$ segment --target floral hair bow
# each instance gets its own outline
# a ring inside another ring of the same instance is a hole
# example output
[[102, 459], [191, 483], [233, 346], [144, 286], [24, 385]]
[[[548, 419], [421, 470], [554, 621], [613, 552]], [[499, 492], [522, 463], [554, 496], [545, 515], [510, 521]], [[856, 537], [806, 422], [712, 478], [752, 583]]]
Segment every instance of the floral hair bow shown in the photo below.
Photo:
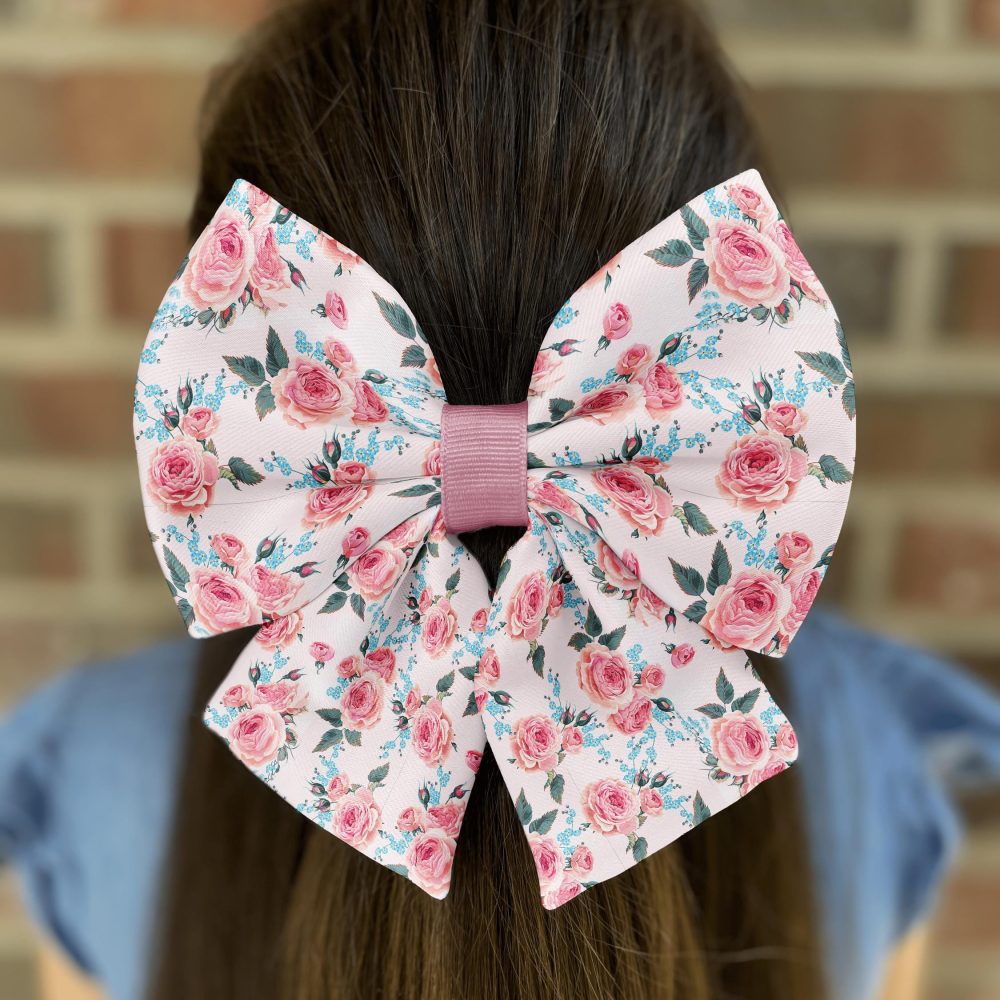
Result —
[[[439, 898], [447, 893], [464, 810], [487, 740], [499, 762], [536, 861], [544, 905], [553, 908], [659, 849], [785, 768], [796, 756], [796, 735], [745, 658], [748, 649], [781, 657], [816, 597], [845, 514], [854, 462], [854, 382], [846, 342], [833, 308], [755, 171], [748, 171], [694, 199], [626, 248], [572, 295], [544, 335], [525, 402], [507, 407], [449, 406], [422, 328], [396, 292], [360, 257], [247, 182], [238, 180], [188, 255], [156, 314], [141, 359], [135, 402], [135, 430], [145, 509], [155, 549], [182, 616], [194, 637], [261, 625], [204, 712], [205, 722], [247, 766], [305, 816]], [[494, 594], [456, 534], [491, 524], [527, 525], [502, 566]]]

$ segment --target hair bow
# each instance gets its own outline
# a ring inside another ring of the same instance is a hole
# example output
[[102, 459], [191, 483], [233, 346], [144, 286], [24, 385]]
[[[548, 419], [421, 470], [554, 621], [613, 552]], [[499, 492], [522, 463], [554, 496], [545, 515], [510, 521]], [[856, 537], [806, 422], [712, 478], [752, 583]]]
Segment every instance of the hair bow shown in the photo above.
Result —
[[[135, 398], [135, 433], [147, 520], [160, 564], [192, 636], [261, 625], [204, 711], [204, 721], [252, 771], [312, 821], [439, 898], [447, 894], [462, 817], [486, 741], [492, 746], [531, 846], [545, 907], [553, 908], [639, 861], [786, 768], [796, 757], [796, 734], [759, 680], [744, 652], [783, 656], [817, 594], [846, 510], [854, 461], [854, 381], [846, 341], [831, 304], [755, 170], [706, 191], [627, 247], [571, 296], [544, 335], [524, 404], [489, 407], [449, 406], [421, 326], [392, 287], [356, 254], [245, 181], [237, 181], [183, 263], [155, 316], [142, 354]], [[527, 530], [504, 559], [494, 594], [456, 533], [490, 524], [525, 524]]]

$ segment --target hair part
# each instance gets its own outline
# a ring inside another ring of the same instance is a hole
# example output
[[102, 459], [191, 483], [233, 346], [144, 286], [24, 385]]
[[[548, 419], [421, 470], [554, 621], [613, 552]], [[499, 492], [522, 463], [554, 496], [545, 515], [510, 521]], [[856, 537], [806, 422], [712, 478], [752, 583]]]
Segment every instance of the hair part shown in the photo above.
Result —
[[[398, 290], [422, 324], [452, 403], [514, 403], [525, 398], [531, 369], [545, 330], [569, 293], [618, 251], [707, 187], [761, 162], [740, 96], [710, 33], [686, 4], [671, 0], [513, 2], [401, 0], [311, 0], [286, 8], [253, 32], [240, 55], [213, 78], [204, 110], [201, 178], [191, 218], [192, 236], [204, 227], [236, 177], [243, 177], [357, 252]], [[206, 641], [196, 685], [150, 990], [151, 1000], [254, 997], [294, 1000], [370, 997], [429, 1000], [581, 997], [672, 998], [823, 996], [794, 769], [628, 871], [554, 911], [542, 910], [532, 856], [496, 764], [487, 750], [469, 803], [448, 899], [437, 901], [318, 828], [263, 785], [200, 723], [201, 709], [251, 634], [243, 632]], [[521, 529], [492, 528], [461, 536], [491, 581]]]

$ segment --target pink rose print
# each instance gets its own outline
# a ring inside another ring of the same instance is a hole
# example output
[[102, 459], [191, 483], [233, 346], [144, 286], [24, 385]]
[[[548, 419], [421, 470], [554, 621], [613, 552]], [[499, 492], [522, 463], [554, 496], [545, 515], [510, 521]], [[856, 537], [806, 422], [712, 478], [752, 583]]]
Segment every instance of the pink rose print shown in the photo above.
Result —
[[493, 648], [488, 648], [480, 658], [478, 665], [478, 674], [484, 680], [487, 685], [493, 685], [500, 679], [500, 662], [498, 656]]
[[199, 238], [190, 254], [182, 275], [181, 284], [185, 299], [199, 309], [223, 310], [241, 296], [248, 282], [254, 258], [253, 245], [242, 213], [231, 209], [220, 209], [209, 229]]
[[203, 449], [200, 444], [188, 437], [178, 437], [166, 440], [158, 446], [153, 454], [146, 480], [147, 491], [152, 500], [166, 513], [182, 517], [199, 514], [211, 503], [215, 486], [219, 478], [219, 464], [215, 455]]
[[478, 773], [482, 759], [482, 753], [474, 750], [470, 750], [466, 752], [465, 759], [467, 767], [474, 773]]
[[287, 368], [280, 370], [271, 380], [272, 393], [277, 407], [291, 426], [306, 429], [316, 424], [324, 424], [351, 414], [355, 403], [354, 393], [348, 383], [336, 377], [326, 365], [307, 357], [299, 356], [292, 361]]
[[712, 221], [709, 238], [705, 240], [705, 259], [711, 283], [724, 294], [747, 306], [778, 306], [789, 293], [791, 278], [782, 252], [772, 240], [747, 223], [726, 219]]
[[484, 632], [486, 628], [488, 620], [488, 608], [479, 608], [474, 614], [471, 620], [470, 627], [473, 632]]
[[570, 860], [570, 867], [579, 877], [584, 878], [592, 873], [594, 862], [593, 854], [589, 847], [583, 844], [579, 844], [575, 849]]
[[441, 452], [440, 441], [436, 440], [430, 444], [425, 453], [422, 472], [427, 476], [441, 476]]
[[295, 603], [302, 586], [301, 580], [289, 574], [275, 572], [258, 563], [250, 570], [249, 581], [255, 593], [258, 605], [265, 614], [280, 615], [288, 612]]
[[554, 909], [560, 906], [579, 895], [583, 891], [583, 887], [578, 880], [569, 874], [565, 874], [558, 886], [546, 893], [543, 899], [543, 904], [546, 909]]
[[665, 681], [665, 672], [662, 666], [655, 664], [648, 664], [643, 667], [640, 675], [642, 688], [650, 694], [655, 694], [663, 685]]
[[788, 584], [790, 592], [791, 606], [782, 623], [783, 630], [790, 636], [794, 636], [802, 624], [817, 595], [823, 577], [821, 572], [816, 569], [801, 572], [792, 577]]
[[267, 207], [271, 199], [264, 191], [252, 184], [248, 184], [247, 188], [248, 208], [250, 212], [254, 217], [255, 223], [261, 214]]
[[543, 891], [554, 885], [561, 877], [564, 865], [562, 853], [557, 843], [553, 839], [535, 834], [529, 834], [528, 839], [529, 845], [537, 870]]
[[763, 419], [766, 426], [776, 433], [788, 437], [794, 437], [802, 431], [808, 421], [808, 414], [789, 402], [775, 402], [765, 411]]
[[316, 237], [316, 248], [326, 259], [334, 264], [342, 264], [345, 269], [349, 269], [365, 263], [360, 256], [354, 253], [338, 241], [319, 230]]
[[356, 527], [349, 530], [342, 540], [342, 552], [350, 559], [366, 550], [370, 543], [370, 535], [367, 529], [360, 527]]
[[565, 597], [564, 587], [560, 584], [554, 584], [550, 590], [547, 608], [547, 615], [551, 618], [556, 618], [563, 605]]
[[377, 724], [381, 716], [383, 701], [383, 684], [379, 678], [366, 674], [351, 683], [341, 699], [344, 714], [353, 727], [360, 729], [370, 728]]
[[289, 303], [292, 287], [288, 268], [280, 254], [272, 226], [254, 229], [255, 258], [250, 273], [250, 280], [253, 290], [253, 299], [256, 305], [265, 310], [283, 307]]
[[457, 629], [457, 616], [448, 598], [441, 598], [425, 614], [421, 630], [421, 641], [424, 648], [432, 658], [437, 658], [444, 654], [451, 646]]
[[295, 611], [287, 615], [276, 617], [264, 623], [256, 633], [254, 637], [255, 641], [266, 648], [273, 649], [286, 649], [290, 647], [298, 636], [302, 626], [302, 616], [300, 612]]
[[620, 590], [627, 591], [636, 589], [639, 584], [639, 568], [638, 561], [632, 551], [624, 550], [621, 558], [600, 538], [597, 543], [597, 552], [598, 566], [605, 574], [608, 583]]
[[745, 795], [755, 787], [764, 781], [781, 773], [789, 767], [786, 761], [773, 754], [762, 767], [756, 769], [746, 776], [740, 790], [741, 796]]
[[249, 685], [245, 683], [239, 683], [232, 686], [225, 690], [222, 700], [223, 707], [240, 708], [248, 706], [253, 702], [253, 688]]
[[321, 528], [341, 520], [363, 504], [371, 492], [371, 486], [365, 483], [332, 485], [310, 490], [307, 497], [306, 508], [303, 518], [303, 528]]
[[418, 518], [410, 518], [393, 528], [385, 535], [385, 539], [401, 549], [412, 546], [422, 539], [424, 530]]
[[808, 460], [801, 450], [792, 447], [786, 438], [773, 434], [750, 434], [731, 443], [716, 477], [716, 482], [721, 494], [741, 509], [754, 512], [762, 510], [773, 512], [791, 499], [798, 485], [808, 473]]
[[279, 679], [278, 681], [257, 684], [256, 693], [258, 704], [265, 703], [269, 705], [281, 714], [295, 714], [303, 712], [307, 708], [308, 696], [308, 691], [303, 685], [288, 679]]
[[404, 832], [413, 832], [421, 829], [426, 821], [426, 818], [422, 811], [412, 807], [407, 807], [400, 812], [397, 821], [397, 828]]
[[425, 587], [421, 592], [417, 600], [417, 605], [420, 612], [424, 614], [429, 610], [433, 603], [433, 594], [429, 587]]
[[330, 829], [340, 839], [357, 848], [365, 847], [372, 843], [379, 829], [381, 813], [370, 789], [364, 787], [344, 796], [339, 800], [332, 814]]
[[229, 727], [228, 734], [231, 749], [244, 763], [253, 768], [263, 767], [275, 760], [286, 739], [285, 723], [280, 714], [270, 706], [263, 703], [240, 713]]
[[573, 501], [552, 481], [547, 479], [540, 482], [529, 482], [528, 493], [529, 499], [540, 505], [550, 507], [570, 516], [574, 516], [577, 509]]
[[640, 585], [630, 608], [631, 612], [642, 624], [649, 625], [663, 620], [668, 607], [654, 592], [644, 585]]
[[222, 633], [256, 623], [261, 619], [251, 589], [245, 582], [224, 571], [199, 568], [193, 571], [187, 588], [187, 592], [196, 620], [212, 633]]
[[734, 711], [712, 721], [709, 729], [713, 752], [719, 762], [719, 767], [725, 772], [736, 775], [747, 775], [766, 760], [770, 753], [770, 740], [764, 726], [757, 717]]
[[658, 362], [649, 369], [642, 382], [646, 408], [653, 417], [664, 416], [684, 403], [684, 393], [683, 386], [674, 368]]
[[356, 654], [342, 658], [337, 665], [337, 674], [345, 679], [360, 676], [362, 660], [360, 656]]
[[637, 375], [644, 371], [652, 360], [652, 352], [646, 344], [635, 344], [622, 351], [615, 366], [616, 372], [622, 376], [629, 377]]
[[459, 833], [464, 816], [465, 806], [464, 802], [460, 804], [452, 801], [445, 804], [429, 806], [426, 810], [428, 828], [439, 829], [449, 836], [458, 838]]
[[323, 350], [325, 356], [341, 376], [356, 375], [357, 367], [353, 354], [345, 343], [335, 338], [330, 337], [324, 341]]
[[540, 633], [548, 601], [548, 582], [545, 574], [540, 571], [535, 571], [522, 578], [507, 606], [507, 632], [512, 638], [530, 641], [537, 639]]
[[561, 737], [561, 745], [564, 751], [568, 753], [574, 753], [579, 751], [583, 747], [584, 738], [581, 729], [575, 726], [568, 726], [563, 731]]
[[641, 789], [640, 794], [640, 805], [643, 812], [649, 816], [655, 816], [662, 813], [664, 805], [662, 797], [657, 790], [647, 786]]
[[432, 699], [425, 705], [419, 708], [413, 717], [411, 726], [413, 745], [417, 756], [427, 764], [433, 766], [446, 759], [451, 749], [452, 723], [438, 699]]
[[234, 535], [220, 532], [212, 536], [211, 547], [223, 563], [231, 567], [238, 573], [243, 571], [250, 562], [250, 554], [242, 542]]
[[327, 318], [338, 328], [342, 330], [347, 328], [348, 322], [348, 318], [347, 309], [343, 299], [338, 293], [331, 290], [326, 293], [324, 304], [324, 310]]
[[309, 649], [310, 656], [318, 663], [327, 663], [334, 655], [334, 649], [325, 643], [317, 641], [310, 644]]
[[794, 531], [784, 533], [778, 538], [776, 546], [779, 563], [788, 570], [793, 570], [805, 566], [813, 559], [813, 544], [809, 537], [803, 532]]
[[776, 217], [776, 210], [773, 204], [763, 195], [750, 186], [739, 184], [730, 184], [725, 188], [730, 199], [742, 213], [758, 223], [763, 227]]
[[415, 686], [407, 693], [404, 704], [405, 710], [409, 716], [413, 716], [419, 709], [422, 703], [422, 698], [419, 687]]
[[363, 462], [352, 460], [340, 461], [340, 463], [333, 473], [333, 481], [340, 486], [351, 483], [359, 483], [372, 480], [373, 476], [371, 468]]
[[783, 722], [778, 729], [775, 738], [775, 753], [784, 760], [789, 761], [794, 760], [798, 754], [797, 735], [789, 722]]
[[765, 232], [784, 255], [785, 264], [792, 278], [810, 298], [818, 299], [825, 298], [824, 290], [813, 269], [806, 259], [794, 238], [785, 220], [778, 220], [766, 228]]
[[655, 484], [647, 474], [637, 472], [625, 465], [613, 465], [596, 469], [591, 475], [598, 490], [609, 499], [626, 522], [644, 536], [657, 536], [673, 513], [673, 504], [669, 493]]
[[388, 419], [388, 408], [380, 396], [370, 382], [360, 378], [353, 381], [354, 405], [352, 417], [355, 424], [374, 424], [383, 422]]
[[630, 464], [635, 468], [651, 476], [666, 469], [668, 465], [655, 457], [651, 455], [639, 455], [632, 459]]
[[613, 303], [606, 312], [603, 321], [604, 336], [609, 340], [616, 340], [624, 338], [632, 328], [632, 318], [629, 308], [621, 303]]
[[572, 411], [572, 415], [588, 418], [602, 425], [623, 419], [632, 407], [634, 401], [628, 383], [617, 383], [596, 390], [582, 397]]
[[364, 666], [366, 670], [374, 671], [385, 683], [390, 683], [395, 675], [396, 660], [394, 651], [388, 647], [380, 647], [367, 653], [364, 658]]
[[581, 688], [590, 699], [597, 704], [610, 709], [624, 708], [631, 703], [633, 696], [633, 681], [632, 672], [625, 659], [621, 654], [592, 643], [584, 648], [577, 662], [577, 677]]
[[643, 732], [650, 723], [652, 715], [652, 701], [643, 694], [636, 693], [629, 704], [609, 716], [608, 722], [611, 727], [626, 735], [633, 735]]
[[637, 829], [640, 806], [639, 798], [629, 786], [617, 779], [602, 779], [586, 785], [581, 796], [582, 811], [586, 819], [600, 832], [606, 835], [617, 834], [629, 835]]
[[511, 739], [511, 746], [517, 764], [525, 770], [535, 770], [548, 771], [554, 769], [558, 762], [558, 754], [560, 747], [560, 734], [552, 720], [542, 715], [536, 715], [521, 719], [514, 723]]
[[406, 558], [403, 552], [394, 546], [380, 543], [365, 552], [352, 563], [348, 571], [349, 578], [353, 586], [368, 600], [380, 598], [390, 591], [406, 567]]
[[555, 352], [549, 351], [540, 351], [535, 360], [528, 390], [528, 395], [541, 395], [555, 386], [563, 378], [562, 363]]
[[719, 647], [724, 649], [736, 646], [748, 649], [760, 649], [768, 645], [780, 627], [791, 603], [788, 591], [776, 574], [766, 570], [746, 569], [733, 576], [728, 583], [721, 585], [708, 600], [705, 614], [701, 623]]
[[200, 441], [208, 440], [217, 429], [219, 424], [219, 417], [211, 408], [203, 406], [190, 407], [186, 414], [180, 420], [180, 430], [190, 437]]
[[449, 886], [455, 850], [455, 840], [437, 829], [417, 835], [408, 848], [406, 856], [410, 877], [431, 894], [440, 895], [446, 893]]
[[341, 773], [336, 775], [328, 782], [326, 790], [327, 796], [330, 800], [335, 801], [347, 794], [350, 789], [350, 782], [346, 774]]
[[671, 665], [675, 668], [680, 668], [686, 666], [695, 657], [695, 648], [689, 643], [683, 643], [676, 646], [671, 654]]

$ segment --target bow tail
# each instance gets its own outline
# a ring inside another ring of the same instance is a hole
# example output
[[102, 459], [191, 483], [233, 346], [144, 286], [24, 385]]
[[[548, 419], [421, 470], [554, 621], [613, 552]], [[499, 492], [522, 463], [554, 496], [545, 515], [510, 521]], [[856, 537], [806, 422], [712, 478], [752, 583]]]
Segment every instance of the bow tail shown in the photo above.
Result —
[[553, 909], [591, 886], [616, 875], [672, 841], [786, 767], [795, 757], [795, 733], [760, 681], [742, 649], [717, 649], [697, 623], [679, 617], [651, 594], [616, 590], [596, 567], [582, 535], [548, 523], [532, 511], [532, 528], [516, 545], [495, 600], [491, 623], [503, 697], [485, 702], [484, 726], [530, 843], [538, 871], [543, 905]]
[[463, 714], [471, 698], [475, 656], [470, 623], [488, 604], [487, 584], [478, 565], [464, 549], [435, 527], [422, 542], [417, 545], [391, 591], [380, 600], [364, 600], [353, 587], [338, 597], [336, 587], [298, 612], [289, 634], [279, 645], [253, 638], [205, 709], [204, 721], [253, 772], [305, 816], [361, 852], [411, 880], [436, 898], [447, 895], [457, 837], [486, 738], [479, 718]]

